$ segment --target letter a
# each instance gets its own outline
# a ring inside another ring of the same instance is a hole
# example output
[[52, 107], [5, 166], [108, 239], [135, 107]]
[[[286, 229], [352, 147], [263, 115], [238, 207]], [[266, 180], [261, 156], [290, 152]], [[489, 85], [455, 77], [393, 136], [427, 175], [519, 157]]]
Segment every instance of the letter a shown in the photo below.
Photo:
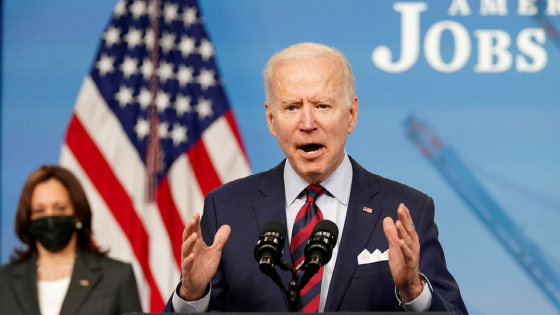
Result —
[[467, 0], [453, 0], [453, 1], [448, 10], [448, 14], [452, 16], [454, 16], [458, 13], [463, 16], [468, 16], [471, 14], [471, 10], [468, 4]]

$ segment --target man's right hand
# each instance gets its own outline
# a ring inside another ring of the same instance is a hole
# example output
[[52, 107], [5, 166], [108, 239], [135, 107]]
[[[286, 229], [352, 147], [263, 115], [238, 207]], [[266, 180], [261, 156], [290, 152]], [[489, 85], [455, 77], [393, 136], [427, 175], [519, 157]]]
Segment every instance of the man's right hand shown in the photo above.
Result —
[[206, 288], [211, 279], [215, 274], [221, 258], [222, 249], [228, 238], [232, 229], [227, 225], [222, 226], [216, 233], [212, 246], [208, 247], [202, 238], [200, 222], [200, 215], [196, 212], [187, 224], [182, 237], [183, 243], [181, 249], [181, 258], [182, 284], [180, 290], [180, 297], [187, 301], [195, 301], [199, 300], [204, 296]]

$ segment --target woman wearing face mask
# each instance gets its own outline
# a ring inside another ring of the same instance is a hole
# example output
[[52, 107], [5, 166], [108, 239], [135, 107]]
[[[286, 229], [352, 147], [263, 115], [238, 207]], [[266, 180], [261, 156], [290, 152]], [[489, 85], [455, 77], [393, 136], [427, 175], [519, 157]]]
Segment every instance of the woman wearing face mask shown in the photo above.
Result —
[[93, 242], [91, 236], [92, 213], [84, 192], [77, 179], [66, 169], [56, 166], [43, 166], [31, 174], [24, 186], [16, 214], [15, 227], [18, 237], [27, 247], [21, 250], [16, 250], [9, 264], [0, 267], [0, 314], [39, 314], [43, 315], [86, 314], [120, 314], [130, 312], [142, 312], [136, 282], [131, 265], [108, 258]]

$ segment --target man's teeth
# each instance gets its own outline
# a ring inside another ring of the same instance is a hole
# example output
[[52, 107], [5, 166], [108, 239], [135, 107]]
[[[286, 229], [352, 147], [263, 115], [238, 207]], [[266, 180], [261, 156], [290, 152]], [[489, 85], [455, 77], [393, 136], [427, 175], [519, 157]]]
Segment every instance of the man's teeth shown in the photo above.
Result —
[[322, 147], [317, 148], [316, 150], [310, 151], [303, 151], [307, 154], [310, 155], [315, 153], [321, 150]]

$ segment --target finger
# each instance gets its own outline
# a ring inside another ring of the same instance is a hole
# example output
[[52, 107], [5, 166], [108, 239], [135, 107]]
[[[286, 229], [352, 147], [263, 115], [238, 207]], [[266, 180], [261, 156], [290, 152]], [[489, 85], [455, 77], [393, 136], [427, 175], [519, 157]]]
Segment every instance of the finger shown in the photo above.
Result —
[[386, 217], [383, 221], [383, 226], [384, 232], [388, 241], [390, 245], [393, 244], [393, 246], [396, 246], [398, 241], [398, 235], [397, 230], [393, 221], [391, 217]]
[[195, 217], [197, 222], [196, 229], [196, 233], [202, 237], [201, 228], [200, 220], [201, 220], [200, 216], [197, 212], [196, 214], [195, 213], [196, 217]]
[[404, 261], [406, 262], [415, 261], [415, 258], [414, 253], [410, 247], [403, 241], [405, 240], [400, 240], [399, 245], [399, 246], [404, 257]]
[[[194, 264], [195, 256], [195, 255], [193, 252], [186, 257], [185, 258], [183, 261], [182, 268], [183, 266], [182, 272], [185, 273], [189, 273], [192, 268]], [[185, 281], [185, 278], [184, 279]]]
[[411, 234], [415, 232], [415, 230], [414, 225], [411, 217], [409, 209], [403, 204], [401, 204], [402, 213], [399, 217], [403, 223], [404, 226], [410, 235]]
[[400, 237], [401, 240], [404, 240], [408, 247], [409, 246], [412, 244], [412, 239], [408, 232], [405, 228], [401, 220], [400, 220], [396, 222], [396, 228]]
[[191, 235], [182, 245], [181, 252], [181, 256], [183, 257], [187, 257], [192, 253], [197, 240], [198, 240], [198, 235], [196, 234], [191, 234]]
[[182, 239], [183, 242], [185, 242], [188, 237], [195, 231], [199, 215], [198, 213], [195, 213], [191, 218], [187, 224], [183, 232]]
[[228, 239], [231, 232], [231, 227], [228, 225], [224, 225], [220, 227], [220, 228], [217, 232], [214, 238], [214, 242], [212, 246], [214, 248], [220, 251], [221, 251], [223, 247]]

